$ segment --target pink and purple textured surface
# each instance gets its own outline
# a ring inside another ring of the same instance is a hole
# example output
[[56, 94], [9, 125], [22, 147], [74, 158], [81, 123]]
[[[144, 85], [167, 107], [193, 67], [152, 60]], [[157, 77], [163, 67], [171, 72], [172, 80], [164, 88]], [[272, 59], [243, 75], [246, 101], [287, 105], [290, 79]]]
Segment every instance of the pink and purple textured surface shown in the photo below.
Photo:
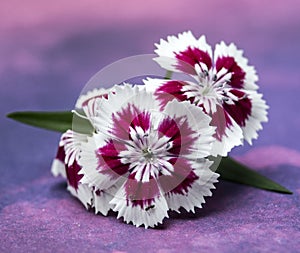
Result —
[[[274, 3], [270, 1], [195, 1], [152, 1], [148, 3], [130, 1], [131, 5], [117, 1], [80, 1], [75, 4], [69, 0], [54, 3], [31, 0], [24, 3], [14, 0], [0, 3], [1, 22], [0, 27], [0, 93], [1, 133], [0, 156], [1, 167], [0, 194], [0, 252], [7, 252], [219, 252], [300, 252], [300, 135], [299, 98], [300, 36], [298, 32], [300, 28], [299, 3], [295, 0]], [[206, 34], [208, 41], [214, 43], [221, 40], [232, 41], [245, 50], [245, 54], [256, 67], [260, 78], [259, 84], [270, 106], [269, 115], [270, 120], [252, 147], [247, 145], [233, 150], [232, 155], [293, 191], [294, 195], [282, 195], [222, 181], [218, 184], [213, 196], [207, 199], [207, 204], [195, 214], [185, 213], [181, 215], [175, 214], [157, 229], [136, 228], [116, 219], [114, 212], [105, 217], [87, 212], [81, 204], [68, 193], [62, 180], [51, 176], [50, 171], [51, 161], [55, 155], [59, 134], [36, 129], [4, 119], [6, 113], [17, 110], [54, 110], [71, 109], [84, 84], [99, 69], [120, 58], [133, 55], [153, 52], [153, 43], [170, 34], [175, 34], [191, 28], [195, 35]]]

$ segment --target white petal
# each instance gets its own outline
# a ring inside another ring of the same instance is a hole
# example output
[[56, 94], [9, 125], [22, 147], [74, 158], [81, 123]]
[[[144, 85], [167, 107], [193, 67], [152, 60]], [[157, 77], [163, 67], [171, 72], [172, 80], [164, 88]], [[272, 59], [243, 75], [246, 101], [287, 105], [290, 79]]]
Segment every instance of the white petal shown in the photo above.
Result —
[[74, 131], [70, 130], [67, 130], [61, 137], [59, 145], [64, 147], [65, 153], [65, 164], [66, 164], [70, 165], [74, 163], [74, 160], [78, 161], [80, 152], [81, 152], [81, 147], [83, 143], [86, 143], [87, 139], [88, 136], [84, 134], [78, 133]]
[[252, 106], [251, 110], [251, 114], [245, 123], [245, 127], [242, 127], [244, 138], [250, 145], [252, 145], [252, 141], [253, 139], [257, 139], [258, 135], [257, 131], [261, 130], [263, 128], [261, 123], [266, 122], [268, 121], [267, 112], [268, 107], [262, 97], [262, 95], [256, 92], [252, 91], [247, 91], [248, 97], [251, 101]]
[[51, 173], [56, 177], [59, 176], [63, 176], [61, 177], [66, 178], [66, 174], [65, 165], [63, 162], [58, 159], [54, 159], [52, 163], [51, 169]]
[[230, 151], [231, 151], [233, 147], [242, 145], [243, 133], [241, 127], [229, 116], [231, 120], [232, 124], [231, 126], [227, 127], [226, 128], [225, 133], [222, 137], [221, 141], [220, 141], [216, 139], [214, 143], [213, 144], [211, 151], [211, 155], [216, 156], [220, 155], [221, 156], [227, 156]]
[[92, 90], [87, 92], [86, 94], [80, 95], [80, 96], [77, 100], [75, 106], [78, 109], [82, 109], [84, 104], [85, 103], [90, 100], [95, 98], [100, 97], [109, 93], [110, 91], [110, 89], [98, 88], [96, 88]]
[[[206, 43], [206, 39], [204, 35], [197, 39], [194, 36], [191, 31], [187, 31], [177, 35], [179, 37], [173, 36], [168, 36], [166, 40], [161, 39], [159, 44], [154, 45], [158, 48], [154, 51], [159, 57], [154, 59], [161, 67], [174, 72], [180, 72], [175, 66], [178, 61], [175, 57], [177, 53], [187, 50], [189, 47], [193, 48], [197, 48], [209, 54], [212, 59], [212, 50], [210, 46]], [[193, 67], [195, 66], [190, 66]]]
[[78, 187], [76, 191], [73, 186], [68, 185], [68, 188], [67, 188], [72, 195], [79, 199], [81, 203], [85, 206], [86, 209], [90, 209], [88, 208], [92, 207], [93, 199], [93, 194], [92, 190], [89, 186], [85, 184], [80, 184], [79, 182]]
[[243, 89], [250, 90], [257, 90], [258, 88], [257, 84], [255, 83], [258, 81], [258, 77], [255, 70], [253, 66], [248, 65], [248, 59], [243, 56], [243, 50], [238, 50], [236, 46], [232, 43], [228, 45], [226, 45], [223, 41], [216, 45], [214, 53], [214, 58], [215, 62], [220, 57], [225, 56], [229, 56], [233, 57], [236, 62], [242, 69], [245, 73], [245, 77]]
[[109, 210], [112, 209], [112, 205], [109, 203], [115, 195], [120, 186], [122, 185], [123, 181], [121, 180], [111, 187], [105, 190], [99, 190], [95, 189], [93, 192], [93, 198], [94, 200], [93, 205], [95, 209], [95, 213], [101, 213], [101, 214], [106, 216]]

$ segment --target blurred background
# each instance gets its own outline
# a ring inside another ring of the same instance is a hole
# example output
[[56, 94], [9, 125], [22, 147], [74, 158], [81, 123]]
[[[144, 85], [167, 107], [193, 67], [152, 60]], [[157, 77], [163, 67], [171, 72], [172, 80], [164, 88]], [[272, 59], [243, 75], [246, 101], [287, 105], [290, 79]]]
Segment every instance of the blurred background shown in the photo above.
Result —
[[15, 194], [11, 190], [16, 184], [20, 186], [45, 175], [50, 178], [49, 168], [56, 151], [59, 134], [49, 132], [18, 124], [4, 117], [7, 113], [18, 110], [61, 110], [72, 109], [79, 93], [91, 76], [108, 64], [125, 57], [140, 54], [153, 53], [154, 44], [162, 38], [188, 30], [192, 31], [195, 36], [206, 35], [208, 43], [212, 45], [222, 40], [228, 43], [233, 42], [243, 50], [251, 65], [255, 66], [259, 75], [260, 90], [270, 106], [268, 124], [264, 124], [264, 129], [252, 148], [248, 145], [234, 149], [231, 154], [242, 157], [249, 156], [248, 163], [255, 165], [255, 158], [264, 164], [284, 163], [300, 166], [300, 151], [299, 138], [300, 120], [299, 116], [300, 100], [300, 47], [300, 2], [296, 0], [275, 1], [267, 0], [220, 0], [216, 1], [190, 0], [181, 1], [161, 0], [144, 1], [134, 0], [123, 1], [83, 0], [78, 1], [70, 0], [49, 1], [41, 0], [1, 0], [0, 5], [0, 115], [1, 129], [0, 138], [1, 182], [0, 180], [1, 198], [0, 208], [6, 206], [19, 199], [28, 199], [28, 192], [19, 189]]
[[[125, 57], [153, 52], [155, 44], [159, 39], [191, 29], [196, 37], [205, 34], [209, 43], [213, 44], [222, 40], [228, 43], [233, 42], [245, 52], [245, 56], [249, 58], [250, 64], [255, 66], [260, 78], [259, 84], [270, 107], [270, 122], [260, 134], [259, 140], [254, 142], [254, 146], [279, 144], [295, 149], [299, 148], [298, 142], [300, 122], [297, 116], [300, 103], [298, 97], [300, 74], [300, 32], [300, 5], [297, 0], [286, 0], [275, 4], [269, 0], [238, 1], [232, 0], [208, 1], [191, 0], [183, 1], [149, 1], [143, 2], [135, 0], [125, 1], [109, 1], [89, 0], [81, 1], [63, 0], [57, 1], [25, 0], [0, 1], [0, 108], [2, 127], [4, 131], [2, 142], [6, 143], [4, 152], [0, 154], [6, 153], [10, 143], [16, 134], [14, 130], [25, 135], [38, 133], [36, 129], [24, 127], [2, 118], [6, 113], [16, 110], [56, 110], [71, 109], [79, 93], [91, 76], [108, 64]], [[249, 149], [247, 145], [243, 148], [239, 148], [233, 152], [241, 153]], [[43, 136], [50, 133], [39, 133]]]

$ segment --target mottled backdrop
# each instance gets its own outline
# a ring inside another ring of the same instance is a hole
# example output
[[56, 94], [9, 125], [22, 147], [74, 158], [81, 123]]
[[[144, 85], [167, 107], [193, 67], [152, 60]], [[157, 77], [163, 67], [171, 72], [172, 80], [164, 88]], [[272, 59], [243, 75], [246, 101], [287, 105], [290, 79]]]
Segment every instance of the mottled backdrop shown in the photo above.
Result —
[[[300, 252], [300, 133], [299, 100], [300, 60], [300, 4], [298, 0], [273, 1], [269, 0], [167, 1], [65, 0], [56, 1], [32, 0], [8, 0], [0, 2], [0, 170], [0, 252], [187, 252]], [[116, 219], [113, 213], [108, 217], [96, 216], [86, 210], [65, 191], [65, 185], [61, 179], [52, 177], [49, 171], [59, 138], [58, 134], [15, 123], [5, 118], [6, 113], [17, 110], [49, 110], [72, 109], [74, 102], [84, 85], [93, 74], [106, 65], [124, 57], [138, 54], [151, 53], [159, 39], [190, 29], [198, 36], [205, 33], [210, 44], [220, 41], [233, 42], [243, 49], [251, 64], [255, 65], [259, 73], [261, 90], [271, 108], [269, 112], [270, 121], [264, 128], [253, 147], [247, 145], [233, 150], [232, 155], [293, 191], [294, 195], [282, 195], [226, 182], [220, 182], [214, 195], [202, 209], [193, 214], [185, 213], [181, 216], [174, 214], [158, 229], [135, 228]]]

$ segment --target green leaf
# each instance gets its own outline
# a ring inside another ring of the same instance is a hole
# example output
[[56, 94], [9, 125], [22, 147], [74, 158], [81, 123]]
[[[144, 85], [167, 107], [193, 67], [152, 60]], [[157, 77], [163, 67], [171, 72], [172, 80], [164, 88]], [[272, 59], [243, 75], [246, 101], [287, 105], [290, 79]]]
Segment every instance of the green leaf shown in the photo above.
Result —
[[250, 169], [244, 165], [240, 163], [229, 157], [225, 157], [227, 158], [222, 158], [221, 162], [216, 172], [220, 174], [222, 179], [238, 183], [247, 185], [266, 190], [287, 194], [292, 194], [292, 192], [287, 189], [279, 184], [269, 179], [255, 171]]
[[33, 126], [49, 130], [60, 132], [64, 132], [69, 129], [72, 129], [78, 132], [85, 133], [93, 133], [93, 128], [88, 120], [81, 118], [74, 114], [70, 111], [50, 112], [26, 111], [20, 112], [14, 112], [7, 115], [7, 117], [22, 123]]

